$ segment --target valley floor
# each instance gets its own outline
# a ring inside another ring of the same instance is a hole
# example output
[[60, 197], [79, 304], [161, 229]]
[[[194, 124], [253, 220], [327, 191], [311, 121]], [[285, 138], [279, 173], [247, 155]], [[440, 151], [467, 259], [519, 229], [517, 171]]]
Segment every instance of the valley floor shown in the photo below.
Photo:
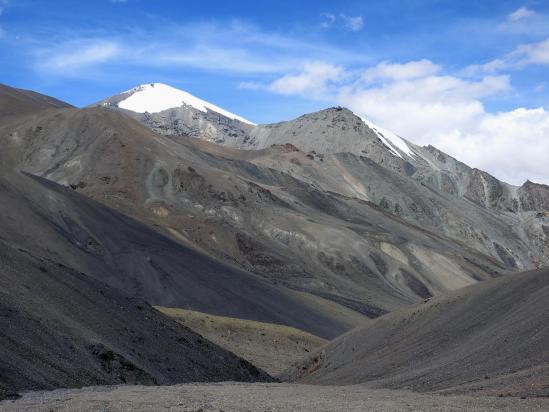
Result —
[[432, 394], [422, 394], [399, 390], [372, 389], [361, 386], [318, 386], [287, 384], [248, 384], [228, 382], [213, 384], [189, 384], [156, 387], [146, 386], [107, 386], [24, 393], [22, 399], [0, 402], [0, 412], [15, 411], [103, 411], [107, 412], [124, 411], [185, 411], [189, 412], [224, 411], [362, 411], [368, 410], [385, 411], [543, 411], [549, 410], [549, 398], [507, 398], [491, 397], [447, 396]]

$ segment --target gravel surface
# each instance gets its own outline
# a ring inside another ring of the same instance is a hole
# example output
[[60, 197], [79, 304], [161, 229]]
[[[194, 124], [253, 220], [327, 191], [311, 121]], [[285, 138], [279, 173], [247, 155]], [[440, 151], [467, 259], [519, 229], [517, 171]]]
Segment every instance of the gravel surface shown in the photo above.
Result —
[[245, 384], [228, 382], [215, 384], [187, 384], [161, 387], [131, 386], [92, 387], [83, 389], [59, 390], [44, 392], [26, 392], [20, 400], [0, 402], [0, 411], [83, 411], [103, 412], [126, 411], [185, 411], [189, 412], [224, 411], [363, 411], [368, 410], [383, 411], [549, 411], [549, 398], [516, 398], [449, 396], [416, 393], [400, 390], [370, 389], [363, 386], [317, 386], [286, 384]]

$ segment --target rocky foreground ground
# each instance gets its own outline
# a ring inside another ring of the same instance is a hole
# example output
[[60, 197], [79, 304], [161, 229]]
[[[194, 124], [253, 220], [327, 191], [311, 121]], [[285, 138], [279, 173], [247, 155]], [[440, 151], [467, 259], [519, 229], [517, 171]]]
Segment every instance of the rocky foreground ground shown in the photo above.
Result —
[[527, 398], [448, 396], [432, 394], [423, 394], [400, 390], [371, 389], [363, 386], [317, 386], [286, 384], [247, 384], [228, 382], [213, 384], [189, 384], [157, 387], [145, 386], [107, 386], [68, 390], [64, 389], [44, 392], [25, 392], [22, 398], [14, 401], [5, 401], [0, 403], [0, 411], [83, 411], [104, 412], [127, 411], [185, 411], [190, 412], [225, 411], [362, 411], [536, 411], [549, 411], [549, 398]]

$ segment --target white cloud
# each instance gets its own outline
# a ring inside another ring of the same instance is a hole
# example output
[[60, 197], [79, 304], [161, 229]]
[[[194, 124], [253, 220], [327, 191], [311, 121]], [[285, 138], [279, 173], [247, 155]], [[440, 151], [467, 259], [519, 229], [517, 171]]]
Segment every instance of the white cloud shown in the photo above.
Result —
[[495, 59], [483, 64], [468, 65], [466, 68], [462, 70], [463, 75], [468, 76], [473, 76], [481, 74], [491, 73], [491, 74], [507, 69], [509, 66], [507, 62], [503, 59]]
[[523, 6], [508, 15], [508, 20], [511, 22], [515, 22], [534, 16], [536, 13], [533, 11], [524, 6]]
[[544, 65], [549, 64], [549, 38], [541, 42], [522, 45], [513, 51], [508, 57], [508, 61], [517, 66], [523, 66], [533, 64], [540, 64]]
[[287, 74], [268, 84], [253, 82], [240, 82], [239, 87], [243, 89], [260, 90], [264, 90], [283, 95], [300, 95], [320, 100], [330, 100], [333, 96], [334, 92], [344, 79], [348, 78], [349, 74], [343, 67], [321, 62], [305, 63], [302, 68], [298, 71]]
[[363, 27], [364, 24], [362, 16], [348, 16], [344, 14], [340, 14], [340, 16], [344, 23], [344, 26], [349, 30], [356, 32], [356, 31], [360, 31]]
[[547, 153], [549, 153], [549, 112], [542, 108], [533, 109], [519, 108], [511, 111], [494, 114], [484, 113], [472, 128], [457, 129], [450, 133], [440, 136], [435, 143], [440, 149], [444, 150], [469, 164], [488, 171], [505, 181], [521, 185], [526, 179], [549, 184], [549, 166], [547, 160]]
[[414, 61], [402, 64], [387, 62], [382, 62], [372, 68], [366, 70], [363, 75], [363, 80], [370, 82], [381, 79], [383, 80], [390, 79], [399, 80], [410, 79], [427, 76], [437, 73], [440, 69], [440, 67], [425, 59], [418, 61]]
[[549, 65], [549, 38], [539, 42], [520, 45], [503, 57], [492, 60], [487, 63], [478, 65], [470, 65], [463, 70], [464, 75], [476, 75], [484, 73], [495, 73], [503, 70], [516, 69], [520, 69], [529, 65]]
[[304, 94], [313, 95], [319, 97], [326, 93], [331, 85], [342, 80], [345, 74], [342, 67], [324, 63], [309, 63], [304, 65], [303, 69], [298, 73], [285, 75], [269, 85], [267, 89], [280, 94]]

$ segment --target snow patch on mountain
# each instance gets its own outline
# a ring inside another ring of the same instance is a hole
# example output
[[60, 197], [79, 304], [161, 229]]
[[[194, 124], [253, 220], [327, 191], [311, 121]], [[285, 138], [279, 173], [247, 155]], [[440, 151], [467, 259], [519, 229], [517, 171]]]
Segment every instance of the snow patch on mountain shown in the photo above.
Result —
[[253, 123], [242, 117], [236, 115], [192, 95], [182, 90], [160, 83], [152, 83], [138, 86], [123, 93], [130, 95], [126, 98], [118, 103], [118, 107], [124, 109], [139, 113], [157, 113], [168, 109], [180, 107], [184, 105], [192, 107], [203, 112], [212, 111], [229, 118], [253, 125]]
[[373, 130], [387, 148], [389, 148], [393, 154], [397, 155], [398, 157], [403, 158], [400, 151], [409, 157], [417, 156], [411, 149], [408, 145], [403, 139], [392, 132], [388, 130], [375, 125], [371, 122], [361, 116], [357, 115], [369, 128]]

